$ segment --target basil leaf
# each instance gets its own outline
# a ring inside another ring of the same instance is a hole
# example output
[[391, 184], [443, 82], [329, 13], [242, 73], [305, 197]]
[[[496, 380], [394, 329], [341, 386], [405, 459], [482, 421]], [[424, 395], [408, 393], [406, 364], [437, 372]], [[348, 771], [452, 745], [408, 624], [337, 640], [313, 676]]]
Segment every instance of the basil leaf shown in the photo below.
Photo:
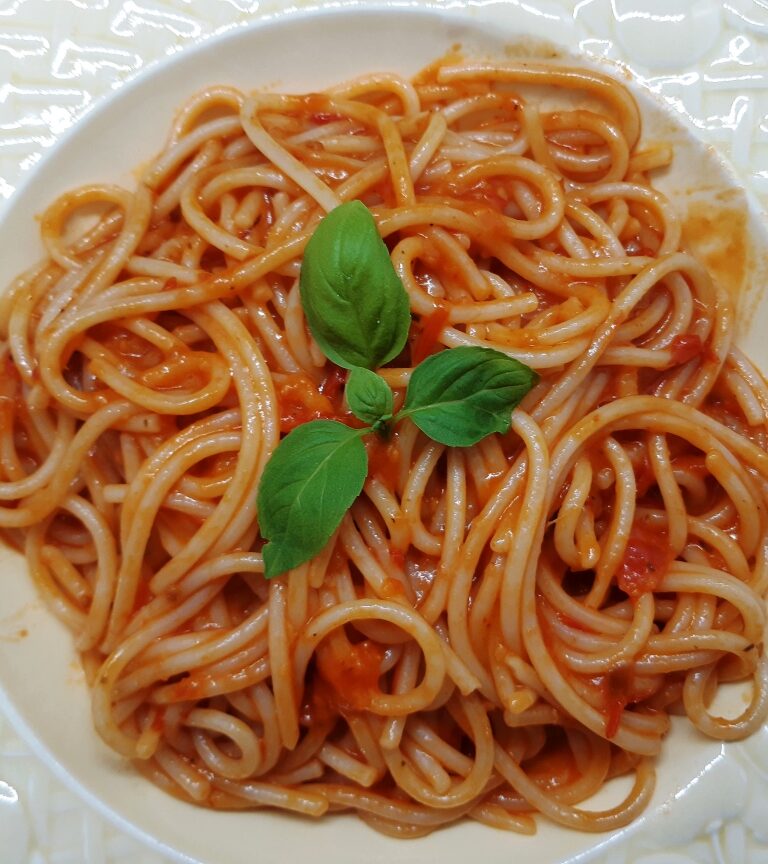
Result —
[[381, 376], [367, 369], [360, 367], [356, 367], [351, 370], [346, 384], [345, 395], [350, 409], [357, 418], [374, 426], [392, 419], [393, 403], [393, 393]]
[[263, 472], [257, 496], [258, 518], [262, 537], [269, 541], [263, 548], [266, 578], [272, 578], [311, 559], [321, 551], [362, 489], [367, 473], [367, 454], [360, 436], [369, 430], [352, 429], [336, 421], [316, 420], [297, 426], [278, 445]]
[[410, 325], [409, 298], [393, 267], [388, 251], [379, 234], [370, 211], [359, 200], [344, 203], [327, 214], [316, 228], [306, 247], [300, 274], [300, 291], [305, 316], [314, 337], [327, 358], [348, 370], [355, 366], [375, 369], [393, 359], [404, 348]]
[[426, 434], [435, 441], [451, 446], [470, 446], [492, 432], [506, 432], [510, 428], [512, 411], [538, 380], [537, 374], [527, 366], [501, 352], [487, 348], [463, 346], [442, 351], [424, 360], [412, 373], [403, 410], [397, 415], [396, 420], [408, 416]]

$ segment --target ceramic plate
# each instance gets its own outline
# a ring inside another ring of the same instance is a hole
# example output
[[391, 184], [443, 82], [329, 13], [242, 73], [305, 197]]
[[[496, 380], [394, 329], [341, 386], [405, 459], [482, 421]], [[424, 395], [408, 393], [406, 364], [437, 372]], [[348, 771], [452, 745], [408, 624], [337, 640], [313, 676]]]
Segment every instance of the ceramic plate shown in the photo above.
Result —
[[[377, 835], [351, 816], [313, 822], [274, 813], [213, 813], [174, 800], [150, 785], [103, 746], [91, 727], [88, 697], [69, 634], [43, 608], [26, 577], [22, 559], [2, 549], [3, 594], [0, 603], [0, 705], [35, 752], [90, 805], [167, 857], [213, 864], [295, 861], [311, 855], [314, 862], [419, 861], [465, 862], [470, 856], [494, 864], [519, 858], [550, 864], [575, 860], [623, 860], [630, 850], [652, 850], [661, 836], [666, 849], [726, 848], [733, 838], [715, 836], [724, 822], [736, 815], [746, 843], [759, 851], [761, 825], [748, 814], [768, 806], [768, 795], [758, 759], [745, 771], [742, 745], [724, 747], [692, 733], [684, 722], [676, 723], [659, 762], [658, 788], [646, 815], [623, 833], [598, 837], [572, 833], [540, 820], [537, 838], [514, 836], [468, 822], [415, 841], [397, 841]], [[174, 110], [190, 95], [210, 83], [231, 83], [245, 89], [266, 87], [295, 92], [315, 90], [373, 68], [411, 74], [459, 43], [466, 54], [483, 56], [533, 50], [555, 37], [564, 51], [590, 47], [550, 22], [559, 20], [546, 3], [506, 3], [446, 10], [396, 5], [314, 9], [270, 16], [204, 42], [147, 71], [80, 120], [10, 198], [0, 228], [3, 245], [0, 286], [41, 255], [34, 215], [64, 189], [94, 180], [132, 184], [135, 169], [161, 147]], [[631, 84], [642, 105], [645, 137], [674, 144], [676, 166], [657, 184], [678, 202], [689, 227], [689, 237], [713, 270], [741, 297], [742, 342], [757, 363], [768, 369], [768, 351], [764, 338], [768, 307], [756, 287], [764, 284], [766, 240], [756, 205], [745, 194], [736, 177], [672, 110], [637, 79]], [[43, 842], [22, 831], [3, 808], [3, 800], [12, 801], [18, 783], [0, 764], [0, 836], [5, 818], [19, 863], [47, 853]], [[622, 796], [627, 787], [619, 780], [593, 801], [596, 808]], [[119, 860], [103, 846], [74, 861]], [[32, 792], [26, 804], [33, 814], [48, 805]], [[125, 2], [140, 19], [148, 10]], [[170, 4], [157, 3], [160, 24]], [[670, 15], [665, 35], [680, 22]], [[120, 27], [139, 27], [128, 15]], [[694, 23], [700, 28], [708, 23], [701, 13]], [[602, 53], [616, 53], [610, 40]], [[612, 21], [622, 23], [614, 4]], [[714, 4], [698, 3], [704, 14]]]

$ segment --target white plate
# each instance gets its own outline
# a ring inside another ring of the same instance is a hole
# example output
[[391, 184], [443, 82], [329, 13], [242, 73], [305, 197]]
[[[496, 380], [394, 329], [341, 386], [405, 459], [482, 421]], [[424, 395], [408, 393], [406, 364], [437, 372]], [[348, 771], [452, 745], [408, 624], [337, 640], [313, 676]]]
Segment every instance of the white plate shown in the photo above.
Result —
[[[315, 862], [424, 861], [462, 862], [471, 856], [492, 864], [519, 856], [545, 864], [574, 860], [595, 860], [599, 847], [638, 836], [666, 836], [669, 846], [698, 835], [712, 823], [754, 806], [768, 808], [768, 799], [758, 786], [749, 801], [735, 801], [734, 789], [744, 798], [740, 764], [729, 748], [693, 735], [685, 723], [677, 723], [660, 759], [658, 788], [648, 814], [618, 837], [596, 837], [562, 830], [541, 820], [537, 839], [505, 834], [471, 823], [454, 826], [417, 841], [396, 841], [376, 835], [354, 818], [333, 818], [316, 823], [271, 813], [211, 813], [174, 800], [147, 783], [101, 744], [91, 727], [88, 698], [67, 631], [47, 614], [31, 588], [18, 555], [0, 551], [3, 592], [0, 602], [0, 704], [39, 753], [93, 805], [172, 856], [215, 864], [292, 861], [311, 854]], [[507, 42], [531, 44], [553, 33], [543, 2], [527, 13], [514, 3], [499, 7], [468, 7], [453, 13], [409, 7], [362, 8], [294, 13], [208, 41], [144, 75], [77, 124], [13, 197], [0, 227], [4, 253], [0, 262], [0, 286], [41, 254], [33, 215], [64, 189], [94, 180], [132, 183], [133, 170], [161, 147], [172, 114], [185, 98], [207, 84], [229, 82], [244, 88], [273, 87], [289, 91], [315, 90], [373, 67], [411, 74], [458, 42], [470, 53], [502, 53]], [[677, 154], [676, 168], [663, 180], [663, 187], [684, 207], [712, 219], [717, 231], [716, 248], [706, 250], [713, 264], [738, 281], [742, 252], [751, 257], [753, 284], [763, 283], [766, 238], [728, 172], [709, 149], [678, 126], [656, 100], [635, 86], [643, 107], [645, 135], [674, 142]], [[746, 295], [743, 341], [756, 362], [768, 369], [768, 350], [762, 337], [768, 317], [768, 302], [752, 291]], [[572, 49], [579, 47], [565, 32], [556, 33]], [[624, 789], [619, 782], [602, 797], [615, 796]]]

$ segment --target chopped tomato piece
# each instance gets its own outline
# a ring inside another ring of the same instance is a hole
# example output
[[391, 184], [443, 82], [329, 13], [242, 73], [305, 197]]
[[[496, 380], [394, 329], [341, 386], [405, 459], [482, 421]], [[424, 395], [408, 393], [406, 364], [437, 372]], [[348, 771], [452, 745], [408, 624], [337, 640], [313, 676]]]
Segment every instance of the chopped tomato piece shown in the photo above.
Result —
[[341, 705], [357, 710], [364, 710], [370, 706], [371, 698], [380, 691], [378, 686], [383, 650], [380, 646], [368, 640], [353, 644], [343, 634], [337, 632], [322, 642], [318, 647], [316, 654], [318, 671], [324, 680], [328, 682], [336, 693]]
[[332, 401], [324, 394], [319, 391], [308, 377], [300, 373], [296, 373], [287, 377], [277, 388], [277, 393], [280, 412], [280, 430], [284, 434], [304, 423], [317, 419], [332, 419], [337, 417]]
[[636, 521], [631, 530], [624, 556], [617, 572], [617, 586], [632, 598], [636, 598], [643, 594], [657, 589], [664, 577], [673, 558], [673, 554], [669, 547], [667, 531], [662, 528], [656, 528], [643, 521]]

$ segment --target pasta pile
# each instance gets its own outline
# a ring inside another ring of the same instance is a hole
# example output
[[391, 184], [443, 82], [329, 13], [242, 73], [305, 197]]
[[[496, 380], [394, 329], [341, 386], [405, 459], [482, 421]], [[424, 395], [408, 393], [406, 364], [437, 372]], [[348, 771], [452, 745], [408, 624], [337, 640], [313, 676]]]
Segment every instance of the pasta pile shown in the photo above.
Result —
[[[768, 711], [768, 666], [763, 651], [768, 583], [766, 384], [734, 343], [732, 301], [681, 243], [680, 217], [648, 179], [674, 157], [668, 145], [640, 141], [641, 117], [628, 90], [603, 74], [549, 63], [476, 63], [448, 57], [411, 81], [377, 72], [317, 94], [293, 96], [210, 87], [179, 111], [166, 146], [133, 191], [97, 184], [60, 196], [41, 217], [46, 259], [18, 279], [1, 299], [0, 524], [8, 541], [23, 551], [40, 593], [73, 633], [91, 684], [95, 728], [105, 741], [169, 793], [212, 808], [282, 808], [310, 816], [349, 810], [386, 835], [414, 838], [466, 817], [500, 828], [532, 834], [537, 813], [571, 828], [597, 832], [626, 825], [647, 805], [654, 783], [653, 762], [674, 713], [684, 712], [701, 733], [725, 740], [759, 729]], [[355, 198], [370, 208], [410, 300], [412, 323], [407, 349], [379, 371], [401, 401], [413, 367], [434, 352], [467, 345], [496, 348], [533, 368], [541, 378], [512, 416], [512, 429], [465, 449], [436, 444], [405, 419], [390, 436], [366, 438], [370, 469], [362, 492], [320, 556], [278, 578], [265, 580], [256, 505], [259, 477], [282, 435], [313, 418], [351, 419], [343, 393], [346, 373], [323, 356], [306, 325], [298, 286], [303, 250], [323, 214]], [[709, 706], [721, 682], [752, 680], [752, 701], [735, 720], [713, 716]], [[605, 812], [578, 806], [614, 776], [630, 773], [635, 781], [625, 800]], [[562, 107], [544, 111], [536, 95], [542, 86]]]

